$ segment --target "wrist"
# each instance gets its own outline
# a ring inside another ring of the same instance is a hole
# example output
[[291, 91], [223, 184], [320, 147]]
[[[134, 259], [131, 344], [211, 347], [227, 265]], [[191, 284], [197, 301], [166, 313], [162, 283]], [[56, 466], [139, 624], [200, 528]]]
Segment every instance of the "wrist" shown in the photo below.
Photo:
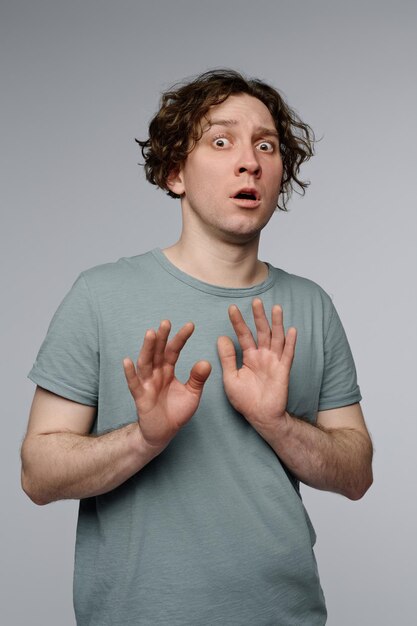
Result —
[[291, 431], [292, 423], [294, 418], [286, 411], [282, 414], [274, 417], [267, 421], [264, 427], [258, 431], [268, 444], [269, 443], [272, 447], [279, 440], [281, 447]]
[[138, 471], [160, 453], [164, 448], [153, 446], [146, 441], [143, 435], [138, 422], [129, 425], [129, 434], [132, 454]]

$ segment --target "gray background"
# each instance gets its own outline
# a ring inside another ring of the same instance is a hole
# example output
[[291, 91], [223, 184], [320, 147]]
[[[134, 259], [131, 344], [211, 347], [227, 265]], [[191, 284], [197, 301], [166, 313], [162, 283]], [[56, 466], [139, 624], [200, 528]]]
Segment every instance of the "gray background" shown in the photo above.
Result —
[[1, 184], [2, 396], [2, 471], [1, 623], [9, 625], [72, 625], [72, 571], [77, 502], [68, 501], [37, 508], [20, 490], [19, 451], [35, 386], [26, 379], [53, 313], [80, 271], [92, 266], [174, 243], [180, 232], [180, 206], [145, 181], [134, 136], [144, 138], [161, 91], [177, 80], [213, 67], [228, 66], [273, 83], [322, 139], [303, 173], [312, 183], [304, 199], [295, 194], [289, 215], [275, 214], [263, 235], [260, 258], [318, 282], [331, 294], [344, 323], [357, 364], [365, 414], [375, 445], [375, 484], [363, 500], [353, 503], [340, 496], [303, 488], [304, 499], [318, 533], [316, 552], [328, 606], [330, 626], [415, 624], [416, 539], [415, 460], [416, 424], [416, 306], [414, 279], [416, 222], [414, 201], [416, 128], [415, 49], [416, 2], [276, 1], [125, 1], [1, 0], [0, 31], [2, 74]]

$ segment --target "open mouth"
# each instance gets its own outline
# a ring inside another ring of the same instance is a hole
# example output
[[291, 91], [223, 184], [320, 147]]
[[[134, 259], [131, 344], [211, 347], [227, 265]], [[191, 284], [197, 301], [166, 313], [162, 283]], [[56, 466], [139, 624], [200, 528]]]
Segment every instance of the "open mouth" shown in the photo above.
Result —
[[257, 200], [257, 197], [252, 193], [243, 193], [243, 192], [235, 195], [234, 198], [238, 199], [253, 200]]
[[248, 202], [260, 202], [260, 195], [255, 187], [243, 187], [236, 193], [231, 197], [234, 199], [240, 200]]

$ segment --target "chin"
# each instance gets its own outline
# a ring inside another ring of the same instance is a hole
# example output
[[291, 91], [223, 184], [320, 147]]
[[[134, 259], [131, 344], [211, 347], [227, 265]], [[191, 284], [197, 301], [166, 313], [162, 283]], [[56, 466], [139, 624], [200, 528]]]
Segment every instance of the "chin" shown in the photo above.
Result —
[[248, 243], [258, 237], [259, 237], [261, 230], [260, 228], [252, 229], [245, 229], [223, 229], [221, 230], [224, 240], [233, 243], [238, 243], [242, 244], [244, 243]]
[[267, 219], [263, 218], [262, 222], [259, 218], [252, 219], [236, 220], [232, 223], [223, 226], [222, 230], [231, 234], [233, 234], [237, 237], [248, 237], [252, 238], [259, 234], [266, 225], [268, 224], [270, 217]]

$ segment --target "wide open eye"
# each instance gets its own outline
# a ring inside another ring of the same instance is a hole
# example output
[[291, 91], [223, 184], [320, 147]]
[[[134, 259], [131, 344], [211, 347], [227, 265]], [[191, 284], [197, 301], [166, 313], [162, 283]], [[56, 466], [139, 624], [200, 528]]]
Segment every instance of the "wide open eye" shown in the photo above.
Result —
[[258, 150], [260, 151], [267, 152], [273, 152], [275, 147], [272, 143], [267, 141], [263, 141], [257, 145]]
[[223, 148], [228, 147], [229, 144], [230, 146], [230, 142], [226, 137], [222, 136], [218, 136], [213, 138], [213, 143], [215, 147], [219, 148]]

